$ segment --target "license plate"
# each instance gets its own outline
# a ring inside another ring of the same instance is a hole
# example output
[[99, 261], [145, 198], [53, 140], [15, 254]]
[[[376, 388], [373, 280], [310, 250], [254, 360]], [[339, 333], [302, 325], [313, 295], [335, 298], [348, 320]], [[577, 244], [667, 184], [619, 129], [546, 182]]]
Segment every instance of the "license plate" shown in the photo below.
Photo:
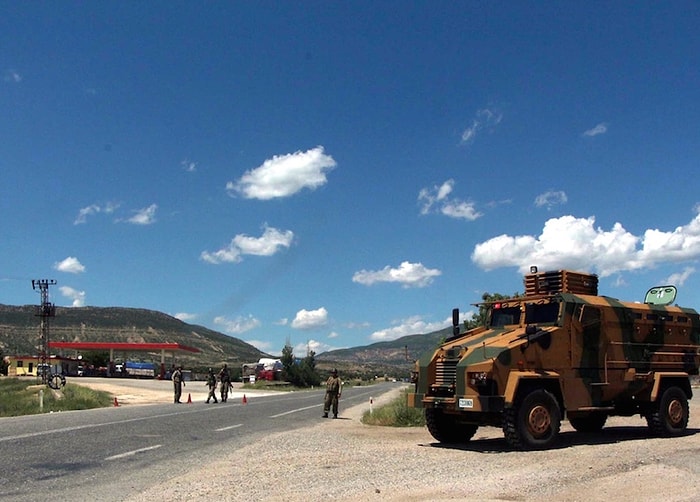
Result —
[[474, 407], [474, 403], [473, 399], [459, 399], [458, 404], [460, 409], [461, 408], [472, 408]]

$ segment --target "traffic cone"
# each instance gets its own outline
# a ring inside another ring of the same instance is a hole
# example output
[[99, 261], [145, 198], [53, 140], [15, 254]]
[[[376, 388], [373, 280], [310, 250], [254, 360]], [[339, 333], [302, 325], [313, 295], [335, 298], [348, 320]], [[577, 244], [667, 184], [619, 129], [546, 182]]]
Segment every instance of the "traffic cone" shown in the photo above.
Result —
[[114, 397], [114, 401], [113, 405], [114, 407], [118, 407], [119, 405], [118, 401], [116, 396]]
[[242, 399], [242, 404], [245, 404], [243, 405], [247, 404], [247, 399], [245, 393]]
[[187, 404], [191, 404], [192, 402], [191, 395], [189, 392], [188, 395]]

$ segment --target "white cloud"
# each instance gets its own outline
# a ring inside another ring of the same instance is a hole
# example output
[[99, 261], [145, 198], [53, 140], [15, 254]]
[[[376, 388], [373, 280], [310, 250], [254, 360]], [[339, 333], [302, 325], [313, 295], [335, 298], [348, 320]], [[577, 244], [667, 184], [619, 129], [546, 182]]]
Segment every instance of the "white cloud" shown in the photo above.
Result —
[[318, 340], [310, 339], [306, 343], [302, 343], [296, 344], [293, 348], [293, 352], [296, 357], [302, 358], [306, 357], [309, 351], [313, 351], [317, 355], [321, 353], [342, 348], [343, 347], [337, 347]]
[[197, 163], [192, 161], [187, 160], [183, 160], [181, 163], [182, 168], [187, 172], [196, 172], [197, 170]]
[[426, 321], [420, 316], [413, 316], [406, 319], [396, 321], [392, 327], [373, 332], [369, 338], [374, 342], [395, 340], [404, 336], [429, 333], [446, 327], [451, 325], [451, 319], [432, 323]]
[[297, 312], [295, 317], [291, 324], [292, 328], [303, 330], [309, 330], [322, 328], [328, 325], [328, 311], [323, 307], [311, 311], [303, 309]]
[[601, 123], [586, 131], [582, 135], [589, 137], [593, 137], [598, 135], [605, 134], [607, 131], [607, 124], [605, 123]]
[[186, 159], [180, 162], [181, 167], [187, 172], [196, 172], [197, 170], [197, 163]]
[[62, 272], [78, 274], [84, 272], [85, 268], [76, 257], [68, 257], [60, 262], [56, 262], [53, 268], [58, 271]]
[[551, 190], [537, 196], [535, 200], [535, 207], [546, 207], [549, 209], [555, 205], [564, 204], [568, 202], [568, 197], [564, 191], [551, 191]]
[[478, 212], [473, 202], [466, 202], [459, 199], [448, 198], [453, 189], [455, 183], [453, 179], [449, 179], [439, 186], [435, 185], [432, 187], [424, 188], [419, 191], [418, 200], [421, 206], [420, 213], [424, 215], [434, 212], [438, 212], [449, 217], [472, 221], [482, 216], [482, 213]]
[[[277, 357], [281, 356], [282, 347], [276, 347], [276, 350], [272, 350], [273, 348], [272, 342], [259, 340], [245, 340], [245, 342], [255, 347], [259, 350], [263, 352]], [[251, 362], [258, 362], [256, 361], [248, 361]]]
[[240, 316], [233, 319], [230, 319], [224, 316], [218, 316], [214, 318], [213, 323], [221, 328], [225, 333], [236, 334], [241, 334], [256, 328], [260, 326], [262, 322], [250, 315], [246, 317]]
[[100, 213], [104, 213], [111, 214], [119, 207], [119, 203], [108, 203], [104, 205], [94, 204], [85, 207], [79, 210], [79, 214], [74, 221], [74, 225], [83, 224], [86, 222], [88, 216]]
[[228, 182], [226, 188], [230, 195], [241, 194], [246, 198], [265, 200], [291, 196], [305, 188], [314, 189], [327, 183], [326, 172], [334, 168], [337, 164], [332, 157], [324, 153], [324, 148], [320, 146], [305, 152], [298, 151], [292, 154], [280, 155], [267, 160], [260, 166], [246, 172], [237, 182]]
[[139, 225], [149, 225], [155, 223], [155, 213], [157, 209], [157, 204], [152, 204], [149, 206], [135, 211], [135, 215], [128, 219], [126, 222]]
[[3, 80], [6, 82], [17, 83], [21, 82], [23, 78], [22, 77], [19, 73], [19, 72], [13, 69], [7, 69], [4, 73], [4, 75]]
[[690, 223], [670, 231], [651, 229], [645, 231], [643, 235], [637, 236], [629, 232], [618, 222], [608, 231], [595, 226], [595, 217], [579, 218], [570, 215], [547, 220], [540, 236], [523, 235], [519, 236], [500, 235], [476, 245], [472, 254], [472, 260], [480, 267], [487, 270], [503, 267], [517, 266], [522, 273], [526, 273], [530, 265], [536, 265], [542, 270], [551, 270], [564, 268], [595, 272], [604, 277], [620, 272], [654, 267], [660, 264], [679, 263], [700, 258], [700, 213]]
[[485, 108], [477, 111], [475, 117], [471, 120], [471, 125], [464, 130], [461, 137], [461, 143], [471, 143], [482, 130], [493, 130], [501, 121], [503, 117], [502, 113], [498, 110]]
[[188, 313], [182, 312], [173, 315], [173, 318], [174, 317], [184, 322], [190, 322], [194, 320], [198, 317], [197, 314]]
[[432, 283], [434, 278], [443, 274], [440, 270], [426, 268], [422, 263], [412, 263], [405, 261], [397, 268], [385, 267], [381, 270], [377, 271], [373, 271], [361, 270], [353, 275], [352, 281], [361, 284], [369, 286], [379, 282], [401, 283], [403, 287], [425, 287]]
[[290, 247], [294, 237], [293, 232], [289, 230], [285, 231], [281, 231], [275, 228], [265, 226], [262, 237], [257, 238], [242, 234], [236, 235], [227, 247], [221, 249], [215, 252], [203, 251], [200, 256], [201, 259], [211, 264], [230, 263], [237, 263], [242, 261], [242, 255], [268, 256], [272, 256], [281, 249]]
[[696, 271], [694, 267], [686, 267], [682, 272], [673, 274], [668, 277], [665, 281], [665, 284], [669, 284], [677, 286], [683, 286], [688, 278]]
[[62, 286], [58, 289], [64, 297], [69, 298], [72, 302], [72, 307], [82, 307], [85, 305], [85, 301], [86, 293], [83, 291], [79, 291], [71, 287], [67, 286]]

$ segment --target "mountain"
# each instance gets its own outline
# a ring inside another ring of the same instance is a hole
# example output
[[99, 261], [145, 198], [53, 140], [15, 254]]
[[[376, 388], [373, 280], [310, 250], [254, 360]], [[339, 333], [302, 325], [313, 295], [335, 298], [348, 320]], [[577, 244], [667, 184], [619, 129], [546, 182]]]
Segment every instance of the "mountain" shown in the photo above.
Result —
[[405, 336], [395, 340], [375, 343], [367, 346], [335, 350], [326, 352], [316, 355], [317, 367], [322, 368], [336, 366], [339, 371], [359, 371], [380, 376], [385, 374], [402, 377], [408, 377], [413, 367], [413, 363], [425, 353], [436, 349], [440, 342], [452, 335], [452, 326], [447, 328], [426, 334], [417, 334]]
[[[80, 307], [68, 308], [56, 307], [56, 316], [49, 319], [49, 341], [87, 342], [176, 343], [199, 349], [201, 353], [179, 352], [176, 356], [178, 362], [190, 367], [218, 365], [226, 361], [230, 365], [257, 361], [262, 357], [271, 357], [242, 340], [196, 325], [189, 324], [163, 313], [146, 309], [115, 307]], [[5, 354], [30, 355], [38, 353], [40, 342], [40, 318], [36, 316], [38, 306], [10, 306], [0, 304], [0, 350]], [[115, 358], [125, 358], [122, 354], [115, 354]], [[137, 358], [135, 353], [126, 356]]]
[[[200, 353], [181, 352], [176, 355], [177, 361], [187, 367], [217, 366], [225, 362], [232, 368], [270, 356], [244, 341], [198, 325], [189, 324], [164, 313], [145, 309], [118, 307], [56, 307], [56, 316], [49, 319], [49, 341], [83, 342], [176, 343], [199, 349]], [[389, 375], [401, 378], [409, 376], [415, 360], [425, 352], [436, 348], [440, 341], [450, 336], [451, 328], [423, 335], [410, 335], [391, 341], [375, 343], [367, 346], [335, 350], [315, 355], [317, 367], [322, 373], [333, 368], [356, 375]], [[38, 306], [11, 306], [0, 304], [0, 350], [3, 354], [26, 355], [37, 354], [40, 343], [40, 319], [37, 315]], [[159, 361], [160, 353], [149, 356], [142, 354], [114, 354], [117, 359], [132, 358]]]

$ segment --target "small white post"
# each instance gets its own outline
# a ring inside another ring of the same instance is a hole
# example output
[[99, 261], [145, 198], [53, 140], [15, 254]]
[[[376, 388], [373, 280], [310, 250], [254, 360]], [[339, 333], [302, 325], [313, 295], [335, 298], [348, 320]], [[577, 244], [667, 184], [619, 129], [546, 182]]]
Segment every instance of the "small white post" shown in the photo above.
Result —
[[373, 413], [373, 399], [374, 398], [370, 397], [370, 403], [369, 401], [370, 407], [370, 415], [374, 414]]
[[39, 392], [39, 403], [40, 411], [44, 412], [43, 411], [43, 401], [44, 393], [43, 389], [40, 389]]

